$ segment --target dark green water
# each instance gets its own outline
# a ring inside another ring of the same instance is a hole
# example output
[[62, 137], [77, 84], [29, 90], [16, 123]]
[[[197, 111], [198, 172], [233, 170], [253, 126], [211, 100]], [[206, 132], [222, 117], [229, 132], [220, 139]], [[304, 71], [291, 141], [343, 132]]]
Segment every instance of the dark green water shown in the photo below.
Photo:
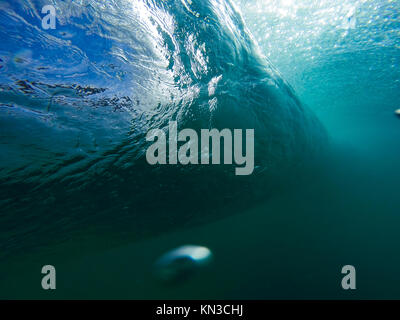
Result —
[[[310, 176], [306, 186], [275, 198], [267, 204], [214, 223], [164, 235], [111, 250], [74, 259], [67, 259], [76, 253], [67, 248], [31, 259], [19, 261], [2, 270], [2, 298], [71, 298], [161, 299], [218, 298], [275, 299], [287, 298], [305, 299], [398, 298], [399, 268], [400, 260], [398, 256], [398, 201], [396, 195], [399, 176], [391, 170], [393, 165], [383, 152], [382, 158], [367, 160], [359, 153], [347, 148], [345, 157], [336, 160], [329, 168], [329, 173], [322, 176]], [[157, 282], [151, 271], [155, 259], [164, 252], [186, 243], [200, 244], [209, 247], [215, 255], [214, 263], [206, 270], [184, 283], [170, 286]], [[54, 264], [57, 269], [57, 290], [50, 292], [43, 291], [40, 286], [42, 264]], [[341, 288], [341, 267], [347, 264], [355, 265], [357, 272], [357, 291], [347, 292]]]

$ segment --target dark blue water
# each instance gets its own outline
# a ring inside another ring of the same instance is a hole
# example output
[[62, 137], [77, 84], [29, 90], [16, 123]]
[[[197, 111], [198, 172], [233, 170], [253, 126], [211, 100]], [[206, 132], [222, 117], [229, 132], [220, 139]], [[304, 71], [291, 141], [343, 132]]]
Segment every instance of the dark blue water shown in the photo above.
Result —
[[[399, 120], [394, 111], [400, 108], [400, 61], [399, 5], [393, 1], [222, 1], [52, 1], [58, 15], [56, 29], [44, 30], [41, 25], [43, 1], [0, 1], [0, 155], [0, 298], [338, 298], [399, 298], [398, 228], [400, 224], [398, 198]], [[181, 128], [255, 128], [255, 172], [249, 177], [235, 177], [231, 166], [150, 166], [144, 161], [146, 132], [153, 128], [168, 128], [168, 120], [176, 120]], [[200, 244], [212, 249], [214, 260], [209, 267], [181, 283], [165, 285], [153, 276], [154, 261], [166, 251], [185, 244]], [[51, 264], [57, 268], [57, 291], [50, 292], [40, 289], [41, 266]], [[341, 267], [349, 264], [357, 268], [357, 290], [349, 292], [341, 288]]]

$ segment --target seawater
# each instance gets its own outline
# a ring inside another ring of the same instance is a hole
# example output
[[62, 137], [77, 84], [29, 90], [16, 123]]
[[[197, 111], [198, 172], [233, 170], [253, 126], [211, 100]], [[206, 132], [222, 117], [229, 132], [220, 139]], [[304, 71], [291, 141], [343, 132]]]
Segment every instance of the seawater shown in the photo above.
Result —
[[[219, 298], [279, 299], [284, 298], [400, 298], [398, 227], [400, 223], [398, 202], [400, 141], [399, 119], [394, 113], [400, 106], [399, 4], [394, 1], [289, 1], [237, 1], [235, 6], [224, 7], [242, 12], [244, 23], [262, 56], [271, 62], [272, 74], [286, 79], [302, 103], [318, 117], [329, 137], [324, 141], [329, 151], [320, 149], [301, 170], [290, 171], [296, 179], [274, 175], [252, 185], [237, 185], [237, 194], [244, 194], [253, 187], [272, 189], [271, 196], [255, 192], [253, 197], [244, 196], [238, 211], [233, 209], [235, 199], [229, 197], [221, 204], [213, 198], [202, 207], [205, 216], [216, 214], [219, 218], [193, 223], [191, 202], [156, 206], [159, 215], [148, 215], [138, 230], [155, 228], [165, 216], [171, 217], [171, 225], [185, 212], [188, 216], [179, 228], [160, 230], [132, 239], [121, 225], [129, 221], [129, 197], [116, 193], [108, 199], [105, 211], [86, 219], [81, 218], [83, 213], [96, 211], [102, 203], [80, 209], [81, 202], [70, 202], [64, 187], [89, 173], [81, 168], [92, 168], [91, 155], [96, 156], [98, 151], [111, 150], [101, 158], [116, 163], [117, 169], [129, 165], [125, 159], [132, 141], [123, 138], [131, 126], [130, 119], [142, 116], [138, 109], [156, 105], [152, 121], [162, 123], [158, 116], [173, 97], [166, 98], [165, 93], [177, 89], [170, 82], [170, 74], [162, 74], [164, 88], [157, 87], [150, 95], [145, 93], [154, 83], [141, 83], [137, 75], [149, 72], [149, 59], [154, 53], [141, 43], [131, 39], [141, 39], [128, 21], [124, 26], [118, 18], [125, 2], [116, 2], [102, 8], [89, 3], [84, 6], [63, 2], [65, 15], [60, 16], [61, 27], [52, 34], [39, 30], [41, 2], [17, 4], [1, 1], [1, 112], [2, 188], [0, 284], [0, 298], [130, 298], [134, 299]], [[153, 273], [154, 262], [167, 251], [185, 244], [197, 244], [212, 249], [214, 259], [209, 268], [182, 283], [169, 286], [158, 282]], [[206, 68], [218, 70], [220, 66], [209, 65], [201, 43], [213, 43], [211, 38], [182, 44], [193, 56], [183, 55], [183, 66], [166, 65], [173, 73], [173, 81], [184, 84], [174, 93], [190, 100], [195, 89], [178, 67], [189, 67], [189, 78], [195, 79]], [[184, 22], [201, 23], [201, 4], [175, 0], [175, 18], [181, 16]], [[40, 288], [41, 266], [51, 264], [57, 268], [57, 290], [48, 293]], [[357, 290], [348, 292], [341, 288], [341, 267], [353, 264], [357, 271]], [[31, 193], [32, 188], [47, 191], [56, 187], [40, 189], [41, 181], [34, 180], [44, 172], [44, 179], [55, 176], [64, 188], [51, 194]], [[259, 102], [250, 82], [238, 82], [235, 86], [248, 88], [247, 100], [237, 101], [237, 106], [250, 106]], [[157, 2], [137, 0], [134, 15], [145, 15], [157, 11]], [[97, 191], [111, 189], [100, 186], [82, 194], [82, 204], [98, 201]], [[168, 31], [158, 29], [150, 22], [144, 27], [154, 39]], [[214, 61], [229, 61], [228, 52], [211, 51], [217, 56]], [[166, 55], [179, 45], [166, 36]], [[138, 193], [148, 180], [138, 175], [133, 181], [141, 181], [134, 191]], [[119, 170], [103, 172], [101, 162], [98, 168], [100, 176], [119, 175]], [[118, 191], [121, 185], [132, 191], [128, 182], [112, 180]], [[85, 30], [95, 45], [86, 44], [80, 30]], [[6, 183], [13, 179], [25, 181], [11, 189]], [[61, 194], [66, 195], [61, 207], [52, 203]], [[239, 27], [227, 19], [223, 27], [229, 30]], [[12, 204], [20, 195], [27, 195], [19, 207]], [[185, 185], [201, 184], [201, 174]], [[123, 230], [119, 237], [110, 237], [110, 230]], [[227, 85], [218, 97], [231, 96]], [[40, 209], [50, 207], [57, 210], [41, 215]], [[128, 64], [132, 57], [141, 58], [140, 63]], [[170, 18], [150, 14], [149, 20]], [[73, 156], [64, 161], [66, 148]], [[187, 9], [194, 18], [186, 21]], [[224, 1], [210, 1], [211, 7]], [[47, 57], [44, 65], [39, 53]], [[112, 111], [100, 108], [112, 105]], [[32, 29], [31, 37], [27, 36], [28, 27]], [[62, 159], [59, 164], [48, 159]], [[124, 198], [128, 203], [114, 203]], [[66, 216], [62, 212], [78, 212]], [[122, 28], [115, 28], [116, 19]], [[310, 147], [300, 147], [307, 153]], [[130, 112], [114, 113], [120, 109]], [[61, 214], [55, 221], [53, 214]]]

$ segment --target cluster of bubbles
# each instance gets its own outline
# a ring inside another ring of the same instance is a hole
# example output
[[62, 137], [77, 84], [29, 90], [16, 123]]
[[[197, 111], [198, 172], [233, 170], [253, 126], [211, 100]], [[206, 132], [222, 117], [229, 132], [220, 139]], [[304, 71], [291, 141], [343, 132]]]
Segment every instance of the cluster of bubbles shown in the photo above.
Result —
[[[234, 0], [238, 4], [248, 27], [264, 53], [294, 88], [301, 99], [317, 111], [321, 108], [337, 109], [344, 102], [348, 102], [354, 93], [365, 89], [365, 100], [358, 98], [357, 105], [365, 104], [362, 110], [357, 109], [345, 110], [357, 113], [370, 111], [375, 114], [377, 105], [380, 105], [381, 110], [390, 115], [397, 106], [389, 103], [387, 109], [383, 110], [382, 97], [390, 97], [393, 102], [400, 88], [400, 28], [400, 2], [393, 0], [384, 1], [358, 0], [301, 0]], [[342, 92], [338, 98], [337, 92]]]

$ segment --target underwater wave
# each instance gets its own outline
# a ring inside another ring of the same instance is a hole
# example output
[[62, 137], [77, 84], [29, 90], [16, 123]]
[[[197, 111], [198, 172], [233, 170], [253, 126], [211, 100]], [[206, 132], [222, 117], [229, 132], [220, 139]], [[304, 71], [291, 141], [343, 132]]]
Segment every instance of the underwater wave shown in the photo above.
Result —
[[[326, 133], [316, 117], [300, 103], [293, 91], [261, 53], [232, 2], [224, 0], [182, 0], [166, 1], [136, 0], [51, 2], [56, 9], [57, 19], [56, 30], [41, 28], [42, 8], [48, 1], [0, 1], [0, 129], [0, 151], [2, 155], [0, 173], [0, 257], [55, 243], [86, 238], [92, 235], [108, 234], [107, 245], [135, 239], [180, 227], [209, 221], [240, 211], [280, 190], [295, 173], [300, 171], [305, 162], [322, 152], [327, 140]], [[237, 177], [230, 165], [208, 166], [150, 166], [145, 159], [147, 131], [156, 128], [167, 129], [170, 120], [177, 121], [179, 128], [255, 129], [255, 170], [251, 176]]]

